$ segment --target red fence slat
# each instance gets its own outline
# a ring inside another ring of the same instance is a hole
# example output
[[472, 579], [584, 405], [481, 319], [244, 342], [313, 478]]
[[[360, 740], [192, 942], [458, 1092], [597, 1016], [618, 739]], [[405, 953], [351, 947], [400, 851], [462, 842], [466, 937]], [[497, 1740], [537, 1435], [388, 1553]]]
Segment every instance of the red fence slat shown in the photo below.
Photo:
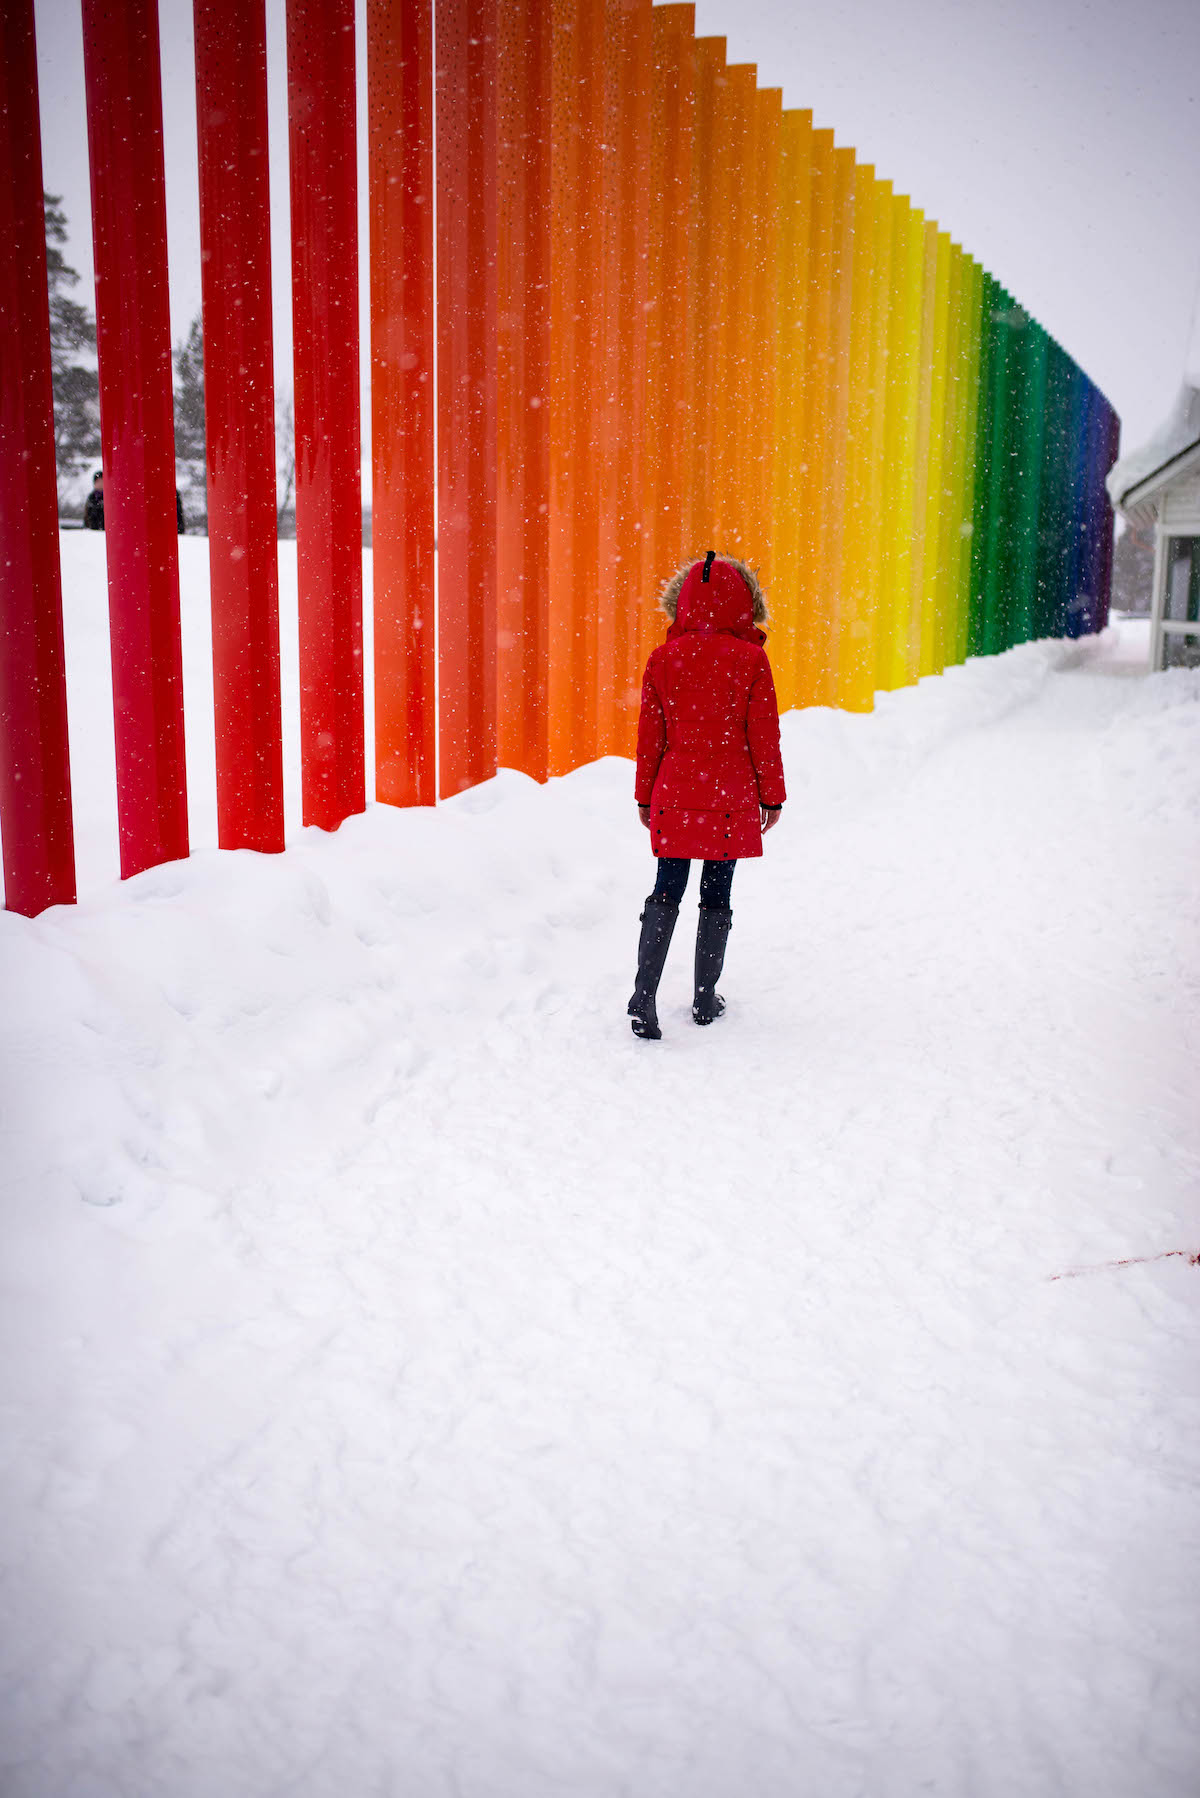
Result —
[[362, 626], [362, 537], [355, 119], [354, 0], [287, 0], [287, 21], [295, 402], [296, 482], [303, 822], [330, 830], [365, 807]]
[[96, 279], [96, 304], [121, 870], [123, 877], [188, 853], [188, 841], [175, 487], [174, 442], [158, 20], [155, 0], [83, 0], [84, 56]]
[[50, 342], [33, 0], [7, 0], [0, 12], [0, 288], [0, 537], [5, 552], [0, 557], [0, 814], [7, 908], [32, 916], [50, 904], [72, 902], [75, 884], [62, 625]]
[[272, 852], [284, 849], [279, 645], [265, 12], [264, 0], [194, 0], [204, 340], [206, 450], [214, 679], [218, 831], [219, 846]]

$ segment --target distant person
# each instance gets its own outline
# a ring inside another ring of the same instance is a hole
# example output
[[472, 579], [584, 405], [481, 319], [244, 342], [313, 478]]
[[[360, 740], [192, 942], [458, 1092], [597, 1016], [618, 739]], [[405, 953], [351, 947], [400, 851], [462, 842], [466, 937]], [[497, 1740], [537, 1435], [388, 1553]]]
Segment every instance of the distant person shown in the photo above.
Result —
[[652, 652], [645, 669], [639, 722], [635, 799], [657, 861], [657, 880], [643, 910], [635, 990], [626, 1008], [636, 1037], [659, 1040], [656, 995], [693, 859], [703, 860], [695, 952], [693, 1021], [706, 1026], [724, 1013], [724, 1000], [716, 991], [732, 919], [730, 895], [737, 858], [762, 856], [762, 835], [778, 822], [785, 797], [777, 700], [764, 644], [767, 609], [757, 578], [747, 564], [711, 552], [678, 572], [664, 590], [660, 604], [672, 623], [665, 642]]
[[86, 498], [83, 515], [83, 524], [85, 528], [102, 531], [105, 527], [104, 508], [103, 472], [98, 470], [94, 475], [92, 489]]
[[185, 516], [179, 489], [176, 488], [175, 496], [176, 498], [177, 520], [177, 534], [181, 535], [185, 533], [186, 527]]

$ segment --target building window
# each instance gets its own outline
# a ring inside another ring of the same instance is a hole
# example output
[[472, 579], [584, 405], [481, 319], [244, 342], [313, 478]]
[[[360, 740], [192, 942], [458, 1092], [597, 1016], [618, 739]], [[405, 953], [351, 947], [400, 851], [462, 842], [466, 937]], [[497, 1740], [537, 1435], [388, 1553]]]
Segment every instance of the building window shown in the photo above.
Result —
[[1172, 631], [1164, 633], [1160, 661], [1160, 668], [1200, 668], [1200, 631]]
[[1166, 556], [1166, 580], [1163, 618], [1168, 622], [1200, 624], [1200, 537], [1168, 537], [1164, 545]]

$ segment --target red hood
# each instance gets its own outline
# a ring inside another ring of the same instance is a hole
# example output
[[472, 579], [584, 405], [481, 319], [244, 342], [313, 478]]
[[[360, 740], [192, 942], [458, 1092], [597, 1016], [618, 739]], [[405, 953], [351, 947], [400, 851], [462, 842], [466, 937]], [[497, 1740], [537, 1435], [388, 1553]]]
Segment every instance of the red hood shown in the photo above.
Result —
[[754, 626], [752, 596], [743, 577], [731, 563], [717, 559], [712, 563], [709, 582], [702, 581], [704, 562], [696, 562], [688, 572], [678, 597], [675, 619], [668, 633], [668, 640], [688, 632], [706, 633], [727, 632], [761, 645], [765, 640], [765, 633]]

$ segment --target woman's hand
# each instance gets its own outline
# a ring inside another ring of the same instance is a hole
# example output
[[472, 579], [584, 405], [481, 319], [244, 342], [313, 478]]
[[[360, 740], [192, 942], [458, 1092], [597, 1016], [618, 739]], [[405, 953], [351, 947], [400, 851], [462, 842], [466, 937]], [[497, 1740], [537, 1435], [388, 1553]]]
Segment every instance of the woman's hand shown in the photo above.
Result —
[[649, 830], [651, 827], [651, 809], [649, 805], [638, 805], [638, 811], [640, 820], [643, 826]]
[[761, 827], [764, 833], [769, 832], [780, 820], [782, 808], [769, 808], [761, 807]]

